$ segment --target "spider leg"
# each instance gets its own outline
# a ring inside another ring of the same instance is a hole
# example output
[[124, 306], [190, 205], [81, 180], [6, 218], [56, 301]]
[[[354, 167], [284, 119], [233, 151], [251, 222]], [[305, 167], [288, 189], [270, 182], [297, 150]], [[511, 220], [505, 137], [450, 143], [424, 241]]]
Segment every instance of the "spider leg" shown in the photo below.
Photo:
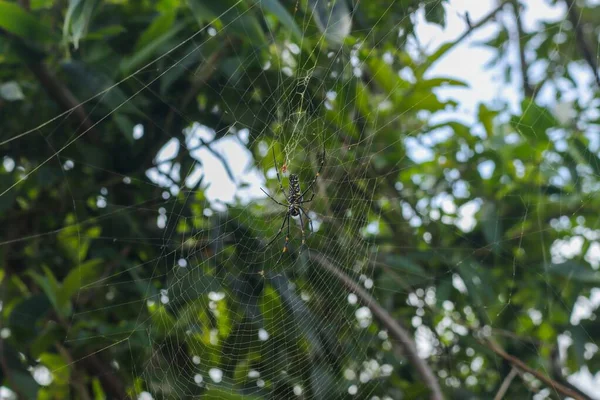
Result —
[[307, 219], [309, 223], [311, 234], [311, 236], [314, 232], [313, 223], [312, 219], [308, 216], [307, 212], [301, 207], [299, 207], [300, 211], [304, 214]]
[[288, 198], [288, 196], [282, 184], [279, 172], [279, 169], [276, 162], [275, 152], [273, 146], [273, 153], [274, 163], [276, 170], [278, 182], [281, 190], [286, 198]]
[[261, 189], [263, 192], [264, 193], [273, 201], [278, 204], [285, 207], [289, 207], [288, 206], [280, 202], [275, 199], [270, 195], [262, 188]]
[[312, 194], [310, 198], [311, 199], [305, 200], [298, 202], [298, 204], [302, 204], [311, 202], [313, 199], [315, 195], [314, 190]]
[[298, 214], [300, 221], [300, 226], [302, 237], [302, 247], [305, 246], [306, 242], [306, 239], [304, 227], [304, 222], [302, 218], [302, 212], [299, 212]]
[[282, 253], [283, 253], [287, 252], [288, 248], [290, 232], [290, 224], [289, 220], [290, 218], [290, 214], [289, 211], [286, 215], [286, 218], [288, 222], [287, 227], [287, 234], [285, 238], [285, 242]]
[[[288, 224], [288, 237], [289, 235], [289, 213], [287, 213], [283, 220], [283, 222], [277, 233], [273, 239], [266, 245], [263, 247], [265, 248], [272, 244], [279, 236], [281, 234], [286, 223], [287, 220]], [[287, 237], [286, 239], [286, 244], [287, 242]]]

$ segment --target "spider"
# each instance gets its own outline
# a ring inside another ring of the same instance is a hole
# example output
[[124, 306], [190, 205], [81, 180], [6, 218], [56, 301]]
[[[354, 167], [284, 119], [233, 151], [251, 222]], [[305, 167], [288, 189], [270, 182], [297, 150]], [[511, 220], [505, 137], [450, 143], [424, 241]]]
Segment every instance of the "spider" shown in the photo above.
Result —
[[323, 153], [320, 164], [319, 169], [314, 178], [307, 188], [302, 192], [299, 179], [296, 174], [290, 174], [289, 181], [289, 195], [284, 189], [276, 162], [275, 152], [273, 148], [273, 155], [275, 167], [277, 173], [277, 177], [280, 188], [286, 199], [288, 204], [281, 203], [269, 194], [262, 188], [261, 189], [272, 201], [279, 205], [287, 208], [282, 224], [274, 238], [265, 246], [265, 248], [272, 244], [279, 236], [282, 232], [287, 222], [287, 234], [285, 238], [285, 243], [283, 249], [284, 254], [288, 249], [290, 233], [290, 217], [299, 217], [300, 221], [300, 227], [302, 235], [302, 245], [306, 244], [306, 237], [304, 227], [304, 221], [301, 215], [304, 215], [309, 222], [311, 233], [314, 232], [312, 220], [304, 209], [302, 205], [311, 202], [315, 195], [314, 189], [311, 196], [308, 200], [304, 200], [304, 196], [314, 185], [319, 177], [325, 161], [325, 149], [323, 149]]

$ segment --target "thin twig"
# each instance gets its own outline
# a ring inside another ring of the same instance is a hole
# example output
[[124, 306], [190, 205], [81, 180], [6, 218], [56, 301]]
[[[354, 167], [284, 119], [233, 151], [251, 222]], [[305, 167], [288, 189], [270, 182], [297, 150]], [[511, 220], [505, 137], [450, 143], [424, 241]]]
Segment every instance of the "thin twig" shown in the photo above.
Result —
[[[200, 138], [200, 145], [195, 146], [187, 149], [188, 154], [203, 147], [204, 147], [219, 160], [222, 164], [228, 176], [233, 183], [236, 183], [233, 173], [226, 159], [219, 153], [210, 146], [215, 141], [207, 142]], [[154, 166], [157, 167], [166, 164], [178, 161], [178, 158], [173, 158], [165, 160], [155, 163]]]
[[488, 340], [481, 340], [480, 342], [495, 353], [509, 362], [515, 367], [534, 376], [550, 388], [566, 396], [572, 397], [573, 399], [580, 400], [586, 400], [585, 398], [575, 391], [559, 383], [529, 366], [524, 362], [516, 357], [509, 354], [498, 345]]
[[[228, 176], [233, 183], [236, 183], [236, 181], [228, 163], [226, 159], [219, 153], [211, 147], [211, 143], [207, 143], [202, 139], [200, 139], [201, 144], [212, 154], [218, 159], [219, 159], [223, 166]], [[193, 150], [189, 149], [188, 152]]]
[[484, 17], [476, 23], [468, 23], [468, 28], [454, 43], [459, 43], [471, 34], [472, 32], [481, 27], [494, 18], [497, 13], [501, 11], [508, 2], [509, 1], [505, 0], [500, 3], [497, 7]]
[[529, 82], [528, 71], [528, 67], [525, 56], [525, 34], [523, 29], [520, 10], [520, 6], [517, 0], [513, 0], [512, 2], [517, 30], [517, 41], [519, 53], [520, 64], [522, 79], [523, 89], [526, 97], [533, 98], [534, 92]]
[[511, 384], [514, 379], [518, 374], [517, 368], [513, 366], [511, 370], [502, 383], [495, 397], [494, 396], [494, 400], [501, 400], [503, 399]]
[[[191, 88], [183, 97], [179, 109], [172, 106], [164, 124], [166, 133], [170, 132], [175, 115], [177, 113], [180, 117], [184, 117], [183, 113], [179, 110], [184, 110], [194, 98], [201, 89], [212, 77], [217, 70], [217, 66], [220, 60], [227, 54], [231, 40], [226, 41], [227, 46], [224, 46], [220, 49], [212, 53], [204, 63], [200, 65], [192, 80]], [[186, 150], [189, 153], [194, 150], [203, 146], [221, 162], [228, 176], [233, 183], [237, 183], [226, 159], [211, 147], [209, 143], [200, 138], [201, 146]]]
[[566, 4], [569, 19], [575, 30], [577, 43], [583, 55], [583, 57], [592, 70], [594, 75], [596, 84], [600, 87], [600, 76], [597, 63], [591, 50], [586, 40], [580, 21], [581, 14], [576, 5], [572, 0], [564, 0]]
[[422, 379], [424, 384], [431, 390], [431, 400], [440, 400], [444, 399], [438, 380], [430, 367], [418, 354], [415, 341], [413, 339], [411, 333], [390, 315], [369, 293], [332, 263], [329, 259], [318, 253], [308, 250], [308, 257], [339, 280], [345, 286], [350, 290], [357, 295], [361, 302], [371, 310], [380, 323], [386, 327], [389, 332], [403, 347], [408, 357], [417, 370]]

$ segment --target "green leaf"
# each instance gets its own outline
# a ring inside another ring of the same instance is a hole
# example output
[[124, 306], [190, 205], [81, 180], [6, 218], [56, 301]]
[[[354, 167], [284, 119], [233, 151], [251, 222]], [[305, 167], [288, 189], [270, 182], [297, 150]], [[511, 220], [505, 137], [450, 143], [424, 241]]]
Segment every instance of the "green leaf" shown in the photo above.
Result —
[[356, 95], [355, 102], [357, 110], [361, 113], [364, 118], [371, 122], [374, 120], [373, 111], [370, 107], [369, 102], [369, 97], [370, 93], [366, 86], [362, 82], [358, 81], [356, 83]]
[[511, 119], [511, 124], [515, 130], [526, 138], [539, 143], [541, 140], [544, 144], [548, 140], [547, 131], [549, 129], [558, 126], [558, 122], [550, 111], [536, 104], [530, 99], [524, 99], [521, 104], [522, 114], [521, 116], [513, 116]]
[[446, 15], [443, 2], [438, 1], [425, 2], [425, 19], [429, 22], [434, 23], [441, 26], [441, 27], [445, 27], [446, 19]]
[[133, 135], [133, 130], [135, 125], [133, 121], [124, 114], [122, 113], [115, 113], [111, 116], [116, 125], [127, 140], [131, 144], [135, 142]]
[[21, 394], [27, 399], [33, 400], [37, 399], [38, 389], [39, 391], [39, 386], [31, 374], [27, 371], [18, 370], [16, 371], [12, 370], [11, 373], [11, 382], [16, 385], [16, 391]]
[[[13, 189], [7, 192], [7, 193], [0, 197], [0, 212], [2, 214], [13, 207], [19, 193], [17, 189], [13, 187]], [[11, 187], [15, 182], [11, 175], [6, 175], [0, 174], [0, 187], [5, 188]]]
[[392, 67], [386, 63], [381, 58], [375, 57], [370, 57], [367, 59], [367, 63], [372, 74], [373, 78], [387, 93], [392, 94], [399, 90], [404, 90], [410, 87], [409, 83], [399, 77]]
[[538, 327], [537, 331], [537, 335], [542, 341], [547, 343], [551, 342], [555, 338], [556, 334], [555, 330], [551, 324], [545, 321]]
[[[71, 61], [62, 64], [65, 73], [69, 75], [72, 84], [76, 95], [82, 98], [89, 98], [101, 93], [100, 101], [108, 110], [112, 111], [117, 110], [121, 113], [134, 114], [141, 118], [147, 117], [134, 103], [136, 98], [130, 100], [121, 87], [115, 86], [115, 82], [111, 78], [100, 72], [94, 69], [88, 64], [77, 61]], [[91, 164], [101, 167], [104, 162], [99, 159], [104, 150], [100, 148], [91, 148], [85, 144], [79, 141], [75, 143], [79, 147], [89, 149], [85, 151], [94, 157], [94, 161], [88, 160]]]
[[31, 343], [29, 347], [30, 354], [33, 358], [37, 358], [41, 354], [49, 349], [55, 345], [55, 343], [62, 341], [65, 337], [65, 333], [63, 329], [56, 323], [49, 321], [44, 329]]
[[151, 41], [133, 55], [124, 59], [121, 63], [120, 68], [122, 75], [127, 76], [146, 63], [165, 46], [173, 48], [167, 44], [181, 31], [186, 27], [184, 23], [181, 23]]
[[49, 28], [41, 24], [39, 19], [26, 11], [17, 4], [12, 2], [0, 1], [0, 27], [6, 31], [22, 38], [41, 42], [52, 40], [54, 36]]
[[103, 271], [102, 266], [104, 264], [104, 260], [100, 259], [94, 259], [83, 263], [79, 266], [70, 271], [63, 281], [62, 288], [58, 294], [57, 298], [58, 302], [62, 307], [66, 307], [72, 297], [88, 286], [98, 281], [101, 276]]
[[211, 292], [216, 292], [222, 289], [219, 281], [215, 276], [206, 274], [201, 267], [195, 268], [189, 267], [185, 268], [175, 267], [172, 274], [168, 277], [169, 297], [170, 299], [169, 304], [173, 304], [178, 305], [193, 301]]
[[347, 4], [345, 0], [332, 0], [328, 1], [316, 0], [309, 0], [309, 6], [313, 13], [313, 17], [318, 27], [325, 37], [328, 42], [332, 44], [339, 45], [343, 43], [346, 38], [350, 33], [352, 24], [352, 19]]
[[73, 43], [74, 48], [78, 49], [80, 40], [86, 35], [92, 14], [96, 4], [96, 0], [70, 0], [63, 27], [63, 38], [67, 43], [69, 42]]
[[421, 277], [427, 277], [425, 270], [416, 262], [407, 257], [394, 255], [390, 255], [385, 258], [386, 263], [395, 270], [399, 271], [403, 274], [407, 274], [414, 275]]
[[480, 46], [485, 46], [493, 48], [495, 50], [500, 49], [509, 39], [509, 33], [505, 26], [502, 23], [499, 27], [498, 34], [487, 41], [482, 41], [476, 43]]
[[55, 310], [59, 311], [58, 295], [59, 285], [51, 270], [44, 266], [43, 268], [46, 276], [44, 276], [32, 271], [27, 272], [32, 278], [44, 292], [50, 301], [53, 306]]
[[451, 100], [444, 102], [439, 100], [435, 94], [429, 90], [422, 90], [413, 92], [399, 101], [398, 107], [401, 112], [412, 110], [426, 110], [432, 112], [444, 110], [448, 106], [455, 105], [455, 103]]
[[53, 379], [53, 383], [56, 383], [64, 385], [68, 384], [71, 373], [71, 371], [68, 364], [60, 355], [48, 353], [44, 353], [39, 356], [40, 363], [46, 366], [52, 373]]
[[261, 46], [267, 42], [264, 33], [260, 24], [253, 14], [248, 9], [247, 5], [243, 2], [236, 0], [203, 1], [201, 0], [188, 0], [188, 4], [199, 24], [203, 26], [208, 23], [214, 23], [215, 20], [219, 20], [223, 23], [223, 28], [233, 33], [242, 38], [248, 38], [254, 45]]
[[502, 222], [498, 213], [497, 206], [492, 202], [489, 201], [484, 203], [481, 209], [481, 221], [483, 233], [494, 254], [500, 254], [501, 250], [502, 230]]
[[471, 299], [471, 304], [477, 308], [478, 313], [478, 317], [484, 320], [488, 320], [488, 305], [493, 303], [496, 299], [492, 285], [491, 287], [492, 281], [488, 279], [488, 275], [482, 266], [472, 259], [468, 259], [459, 263], [458, 268], [459, 275], [460, 275], [467, 288], [468, 294]]
[[151, 316], [153, 331], [154, 329], [157, 336], [166, 336], [170, 334], [174, 333], [173, 328], [176, 324], [176, 321], [172, 314], [169, 313], [164, 306], [160, 303], [154, 303], [148, 305], [148, 310]]
[[493, 124], [493, 119], [497, 116], [497, 112], [491, 110], [482, 103], [479, 106], [478, 113], [478, 117], [479, 121], [483, 126], [485, 130], [488, 137], [492, 137], [494, 133]]
[[107, 398], [101, 383], [99, 379], [97, 378], [93, 378], [92, 383], [92, 391], [94, 396], [94, 400], [103, 400]]
[[[81, 227], [75, 223], [75, 217], [71, 214], [66, 217], [64, 222], [65, 226], [58, 235], [59, 243], [61, 247], [69, 257], [72, 262], [76, 265], [80, 263], [80, 260], [85, 260], [93, 238], [98, 237], [101, 231], [101, 228], [97, 226], [93, 226], [81, 231]], [[91, 154], [85, 154], [88, 163], [92, 159]]]
[[9, 382], [5, 380], [9, 388], [23, 396], [24, 398], [33, 400], [37, 398], [37, 394], [39, 387], [30, 372], [25, 368], [24, 364], [21, 360], [18, 351], [10, 345], [9, 341], [3, 340], [2, 353], [2, 359], [3, 365], [2, 372], [6, 373], [5, 368], [9, 368], [10, 378]]
[[248, 332], [252, 332], [255, 328], [250, 318], [244, 318], [232, 331], [225, 340], [221, 348], [221, 364], [220, 368], [224, 373], [225, 377], [232, 378], [237, 366], [242, 360], [246, 358], [251, 348], [259, 346], [257, 337], [255, 336], [253, 340], [248, 337]]
[[176, 11], [171, 11], [158, 16], [154, 20], [150, 25], [139, 37], [137, 42], [135, 46], [135, 52], [140, 51], [141, 49], [168, 32], [172, 26], [175, 20], [176, 16]]
[[[177, 67], [164, 71], [160, 78], [160, 91], [161, 95], [165, 95], [173, 84], [186, 75], [190, 70], [194, 69], [201, 60], [206, 60], [212, 57], [213, 52], [217, 51], [218, 44], [212, 41], [204, 43], [199, 49], [196, 43], [194, 43], [184, 49], [183, 53], [188, 55], [184, 59], [180, 59]], [[189, 170], [183, 169], [181, 171], [187, 171]]]
[[447, 127], [453, 130], [454, 133], [468, 144], [471, 146], [478, 142], [478, 138], [475, 135], [471, 134], [471, 126], [466, 125], [462, 122], [456, 121], [446, 121], [439, 124], [435, 124], [428, 127], [428, 131], [432, 131], [436, 129]]
[[451, 294], [453, 288], [452, 279], [446, 278], [439, 283], [436, 288], [436, 303], [437, 307], [442, 308], [444, 300], [450, 300]]
[[126, 31], [124, 27], [120, 25], [110, 25], [94, 31], [92, 32], [88, 32], [85, 38], [87, 41], [94, 40], [105, 39], [122, 33]]
[[423, 76], [432, 65], [452, 49], [457, 43], [456, 40], [455, 42], [451, 42], [443, 44], [433, 53], [428, 57], [425, 62], [418, 67], [414, 72], [417, 80], [421, 80]]
[[[323, 344], [319, 338], [318, 331], [321, 325], [318, 320], [313, 314], [304, 301], [289, 287], [287, 279], [280, 275], [276, 275], [269, 280], [279, 295], [283, 306], [289, 319], [287, 323], [295, 327], [289, 330], [285, 333], [296, 339], [303, 335], [313, 348], [309, 349], [315, 354], [324, 354]], [[307, 324], [303, 322], [309, 320], [316, 322], [313, 324]]]
[[600, 271], [596, 271], [575, 261], [565, 261], [567, 262], [556, 264], [549, 264], [546, 269], [550, 273], [554, 275], [567, 278], [567, 279], [590, 285], [596, 285], [600, 284]]
[[335, 391], [335, 378], [330, 370], [320, 365], [313, 365], [310, 369], [310, 382], [313, 394], [312, 398], [316, 400], [337, 398]]
[[590, 166], [596, 175], [596, 176], [600, 176], [600, 159], [596, 153], [592, 152], [586, 144], [578, 137], [573, 137], [572, 142], [581, 159]]
[[51, 305], [46, 295], [42, 294], [38, 294], [26, 298], [15, 306], [10, 313], [8, 324], [15, 335], [19, 335], [21, 337], [26, 337], [35, 334], [37, 321], [49, 310]]
[[431, 89], [442, 86], [451, 86], [468, 87], [468, 84], [465, 82], [457, 79], [446, 77], [437, 77], [439, 78], [426, 79], [422, 79], [417, 81], [414, 86], [415, 90]]
[[276, 16], [281, 23], [289, 29], [295, 39], [299, 42], [301, 42], [303, 38], [302, 32], [296, 23], [294, 19], [287, 10], [280, 2], [279, 0], [253, 0], [258, 3], [262, 9]]
[[573, 341], [572, 346], [572, 350], [574, 353], [576, 362], [579, 367], [585, 365], [586, 361], [584, 356], [586, 343], [590, 338], [589, 334], [583, 326], [580, 324], [575, 326], [571, 326], [569, 330], [571, 333], [571, 338]]

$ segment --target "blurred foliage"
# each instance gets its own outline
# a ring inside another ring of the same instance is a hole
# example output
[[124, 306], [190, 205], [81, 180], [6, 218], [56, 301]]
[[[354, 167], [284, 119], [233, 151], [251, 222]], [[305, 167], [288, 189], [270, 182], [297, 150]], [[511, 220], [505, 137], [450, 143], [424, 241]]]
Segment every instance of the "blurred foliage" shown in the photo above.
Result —
[[[372, 295], [395, 319], [431, 338], [432, 350], [426, 361], [436, 373], [447, 398], [492, 398], [512, 366], [483, 346], [482, 334], [531, 366], [558, 381], [584, 367], [598, 372], [597, 339], [600, 332], [595, 315], [576, 324], [570, 316], [578, 299], [589, 296], [600, 281], [597, 262], [600, 159], [598, 155], [598, 87], [567, 103], [579, 86], [571, 66], [586, 67], [573, 26], [555, 22], [522, 37], [531, 70], [543, 71], [533, 80], [536, 96], [523, 98], [517, 113], [506, 104], [479, 105], [476, 124], [467, 124], [454, 113], [460, 105], [441, 94], [445, 87], [467, 88], [465, 82], [428, 73], [458, 43], [448, 43], [433, 53], [407, 48], [415, 15], [420, 9], [428, 22], [445, 26], [444, 2], [418, 1], [221, 0], [100, 1], [0, 1], [0, 143], [4, 165], [0, 170], [2, 334], [1, 383], [23, 399], [90, 399], [135, 397], [144, 390], [156, 398], [234, 399], [243, 398], [429, 398], [428, 389], [378, 321], [361, 328], [343, 285], [308, 261], [293, 243], [289, 257], [279, 257], [280, 247], [257, 252], [277, 231], [280, 221], [268, 202], [211, 210], [202, 181], [184, 186], [200, 163], [183, 144], [166, 169], [157, 167], [156, 155], [172, 138], [188, 144], [192, 125], [199, 122], [216, 132], [215, 142], [248, 129], [247, 147], [262, 171], [274, 166], [263, 149], [275, 145], [279, 159], [284, 143], [299, 141], [293, 160], [310, 164], [299, 171], [302, 183], [314, 177], [318, 151], [324, 141], [328, 161], [311, 208], [323, 223], [309, 242], [310, 251], [330, 255], [351, 278], [363, 283], [365, 274], [374, 282]], [[496, 53], [492, 63], [507, 65], [511, 26], [490, 19], [499, 29], [485, 45]], [[543, 387], [539, 380], [517, 377], [509, 387], [506, 398], [526, 398]], [[598, 7], [587, 6], [580, 19], [592, 50], [597, 48]], [[570, 112], [567, 116], [535, 97], [546, 89]], [[566, 335], [572, 341], [564, 357], [558, 357], [558, 335]], [[345, 375], [346, 369], [371, 373], [367, 382]], [[564, 256], [557, 247], [572, 242], [581, 250]], [[520, 85], [513, 70], [506, 70], [507, 84]], [[148, 170], [160, 176], [164, 187], [149, 181]], [[425, 161], [413, 158], [416, 147], [430, 155]], [[462, 229], [460, 221], [472, 214], [473, 225]], [[187, 268], [175, 268], [182, 254], [187, 258]], [[381, 372], [384, 364], [393, 366], [391, 377]], [[267, 343], [258, 337], [259, 328], [269, 333]], [[143, 125], [143, 138], [133, 136], [137, 125]], [[357, 394], [348, 394], [348, 385], [357, 384]], [[212, 383], [215, 367], [224, 375]], [[270, 178], [269, 186], [275, 194], [278, 182]], [[50, 370], [50, 384], [39, 376]], [[365, 229], [377, 222], [377, 234]], [[166, 227], [156, 224], [166, 214]]]

